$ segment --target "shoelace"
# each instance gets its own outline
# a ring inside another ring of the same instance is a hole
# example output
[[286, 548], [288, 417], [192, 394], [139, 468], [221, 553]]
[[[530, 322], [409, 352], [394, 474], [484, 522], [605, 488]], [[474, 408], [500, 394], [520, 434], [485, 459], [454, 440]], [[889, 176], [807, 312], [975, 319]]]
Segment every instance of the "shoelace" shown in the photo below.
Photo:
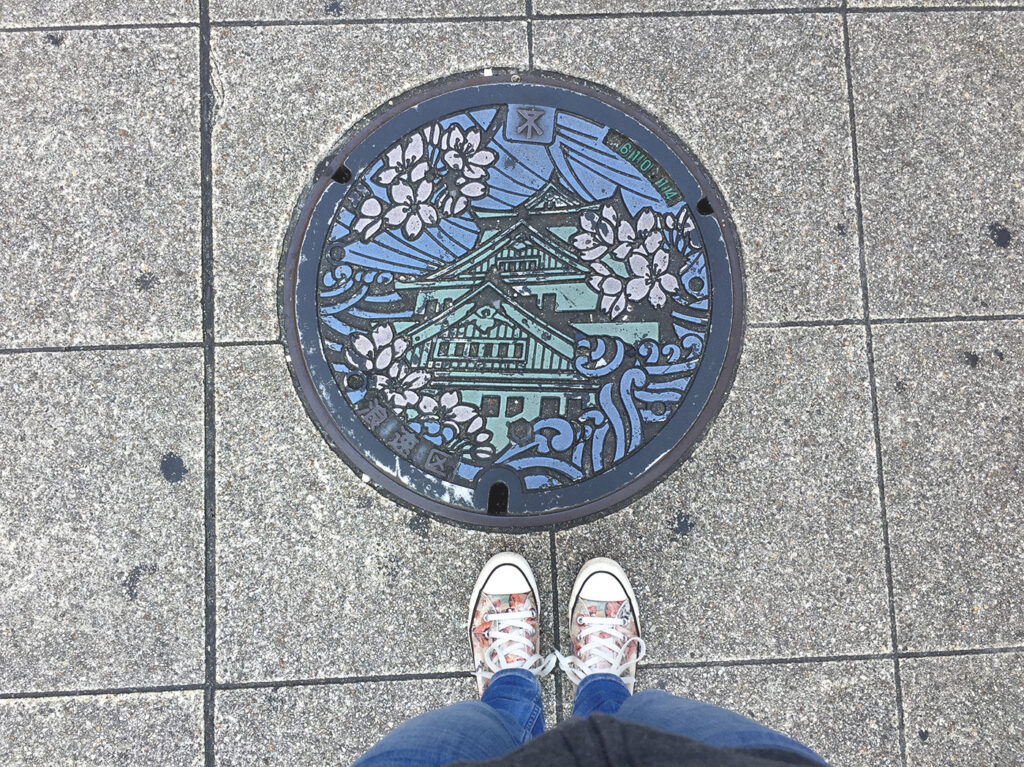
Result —
[[526, 620], [536, 617], [536, 610], [531, 609], [512, 612], [487, 613], [483, 619], [491, 624], [486, 636], [492, 641], [482, 659], [489, 670], [479, 669], [474, 673], [480, 680], [489, 679], [497, 671], [507, 668], [521, 668], [529, 671], [538, 677], [545, 676], [553, 670], [557, 659], [554, 655], [543, 656], [537, 653], [534, 638], [536, 631]]
[[[619, 676], [627, 684], [634, 682], [634, 677], [622, 675], [632, 662], [641, 660], [646, 652], [646, 645], [643, 639], [638, 636], [629, 636], [620, 628], [628, 623], [628, 619], [612, 617], [599, 617], [582, 615], [577, 618], [577, 622], [583, 627], [579, 634], [580, 648], [579, 655], [566, 656], [555, 650], [559, 665], [573, 683], [578, 685], [586, 675], [597, 673], [610, 673]], [[637, 648], [636, 658], [627, 660], [626, 656], [630, 645], [635, 643]]]

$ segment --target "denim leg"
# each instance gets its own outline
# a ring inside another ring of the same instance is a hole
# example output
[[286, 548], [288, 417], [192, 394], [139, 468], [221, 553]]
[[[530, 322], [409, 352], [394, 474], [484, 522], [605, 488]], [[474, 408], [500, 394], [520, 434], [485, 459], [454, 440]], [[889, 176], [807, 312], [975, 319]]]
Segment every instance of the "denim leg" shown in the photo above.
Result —
[[399, 725], [355, 762], [352, 767], [438, 767], [458, 761], [491, 759], [508, 753], [544, 730], [539, 681], [530, 672], [519, 669], [508, 669], [496, 673], [480, 701], [465, 701], [437, 710], [426, 712]]
[[583, 718], [594, 712], [614, 715], [631, 695], [619, 676], [609, 673], [596, 673], [585, 676], [579, 685], [575, 695], [572, 716]]
[[810, 749], [791, 738], [773, 730], [731, 710], [681, 697], [674, 696], [662, 690], [648, 690], [633, 695], [618, 708], [617, 717], [683, 736], [710, 745], [722, 747], [776, 749], [798, 753], [825, 767], [827, 763]]

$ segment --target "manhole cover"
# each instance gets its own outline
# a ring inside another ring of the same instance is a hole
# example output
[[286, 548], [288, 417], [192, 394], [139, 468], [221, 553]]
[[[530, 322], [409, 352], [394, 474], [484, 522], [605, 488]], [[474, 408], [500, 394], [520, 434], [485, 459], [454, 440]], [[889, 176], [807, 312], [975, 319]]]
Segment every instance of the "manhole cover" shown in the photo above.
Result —
[[390, 103], [351, 132], [314, 182], [292, 229], [281, 275], [281, 312], [292, 372], [305, 407], [327, 440], [362, 477], [402, 503], [467, 524], [507, 527], [560, 523], [621, 506], [647, 488], [688, 453], [721, 405], [737, 362], [742, 328], [742, 284], [735, 237], [721, 200], [695, 157], [654, 120], [612, 93], [558, 75], [485, 73], [431, 85]]

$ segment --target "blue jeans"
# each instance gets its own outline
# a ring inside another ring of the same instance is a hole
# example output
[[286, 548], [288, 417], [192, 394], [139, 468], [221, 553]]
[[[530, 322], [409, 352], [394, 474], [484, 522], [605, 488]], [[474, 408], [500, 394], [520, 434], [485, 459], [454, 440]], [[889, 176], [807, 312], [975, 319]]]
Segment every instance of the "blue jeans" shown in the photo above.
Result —
[[[355, 762], [353, 767], [438, 767], [458, 761], [493, 759], [514, 750], [544, 730], [540, 684], [530, 672], [519, 669], [506, 669], [496, 673], [480, 701], [466, 701], [419, 715], [397, 727]], [[746, 717], [723, 708], [675, 696], [661, 690], [649, 690], [631, 695], [618, 677], [611, 674], [595, 674], [586, 677], [579, 686], [574, 701], [573, 716], [584, 717], [594, 712], [608, 714], [714, 746], [774, 749], [796, 752], [826, 767], [827, 763], [807, 747]]]

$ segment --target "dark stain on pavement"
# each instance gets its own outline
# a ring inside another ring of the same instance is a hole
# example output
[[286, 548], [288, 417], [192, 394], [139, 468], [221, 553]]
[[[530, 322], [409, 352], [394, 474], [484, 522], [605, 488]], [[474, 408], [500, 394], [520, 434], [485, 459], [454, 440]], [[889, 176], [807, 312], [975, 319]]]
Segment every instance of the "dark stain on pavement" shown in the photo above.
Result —
[[174, 452], [169, 452], [162, 457], [160, 465], [160, 469], [163, 476], [168, 482], [175, 483], [181, 481], [188, 471], [181, 457]]
[[139, 582], [144, 574], [154, 574], [157, 570], [157, 566], [152, 563], [143, 563], [133, 568], [123, 581], [122, 584], [126, 592], [129, 601], [134, 601], [137, 599]]
[[988, 230], [988, 234], [993, 243], [1000, 248], [1008, 248], [1012, 239], [1012, 235], [1009, 229], [1004, 225], [998, 222], [994, 222], [989, 225]]

